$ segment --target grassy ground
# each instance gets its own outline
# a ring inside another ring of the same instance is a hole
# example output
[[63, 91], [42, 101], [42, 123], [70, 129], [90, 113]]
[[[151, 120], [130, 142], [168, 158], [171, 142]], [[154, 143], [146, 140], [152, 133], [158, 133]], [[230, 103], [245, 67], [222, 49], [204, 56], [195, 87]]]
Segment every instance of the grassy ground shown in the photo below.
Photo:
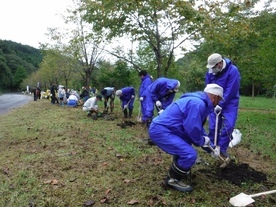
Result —
[[[86, 113], [80, 108], [61, 107], [57, 105], [51, 105], [49, 100], [37, 100], [1, 116], [0, 123], [0, 178], [1, 182], [0, 191], [0, 206], [7, 207], [27, 206], [48, 207], [103, 206], [179, 206], [208, 207], [213, 206], [226, 207], [230, 206], [228, 199], [242, 192], [249, 194], [276, 189], [276, 169], [275, 142], [276, 108], [275, 103], [272, 99], [258, 98], [253, 99], [242, 97], [237, 127], [241, 130], [243, 137], [241, 144], [229, 151], [236, 165], [245, 163], [249, 165], [248, 171], [264, 174], [266, 178], [252, 181], [249, 177], [245, 177], [239, 185], [222, 178], [225, 173], [216, 168], [217, 161], [199, 148], [198, 152], [205, 162], [197, 165], [193, 168], [193, 177], [192, 184], [194, 191], [190, 194], [178, 192], [165, 187], [164, 181], [172, 157], [160, 150], [155, 146], [148, 146], [146, 128], [140, 124], [123, 128], [119, 125], [124, 123], [122, 111], [119, 107], [119, 101], [116, 100], [115, 112], [110, 116], [96, 120], [86, 117]], [[265, 197], [255, 198], [257, 207], [276, 206], [275, 194]], [[134, 117], [128, 121], [135, 122], [138, 111], [138, 101], [136, 107]]]

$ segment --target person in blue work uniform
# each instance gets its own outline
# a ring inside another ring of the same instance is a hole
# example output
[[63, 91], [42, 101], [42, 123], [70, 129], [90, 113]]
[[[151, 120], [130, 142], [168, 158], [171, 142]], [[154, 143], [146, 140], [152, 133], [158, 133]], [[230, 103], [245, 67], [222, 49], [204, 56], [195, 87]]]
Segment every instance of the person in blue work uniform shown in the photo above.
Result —
[[145, 103], [146, 107], [145, 112], [145, 120], [147, 121], [148, 125], [149, 126], [154, 115], [154, 108], [156, 107], [159, 114], [165, 109], [173, 102], [175, 95], [175, 93], [179, 91], [180, 86], [180, 82], [179, 81], [175, 79], [171, 79], [163, 77], [161, 77], [157, 79], [151, 84], [150, 84], [146, 90], [145, 97]]
[[139, 98], [141, 110], [142, 117], [142, 122], [145, 123], [146, 123], [147, 119], [145, 112], [146, 108], [146, 90], [151, 83], [153, 82], [152, 77], [146, 72], [148, 71], [143, 70], [139, 72], [139, 76], [141, 80], [139, 91]]
[[115, 91], [114, 87], [105, 87], [101, 92], [102, 97], [103, 95], [104, 101], [104, 113], [108, 113], [108, 109], [110, 108], [110, 112], [112, 113], [114, 109], [115, 92]]
[[234, 65], [230, 59], [222, 57], [219, 53], [214, 53], [208, 57], [207, 64], [208, 72], [206, 73], [205, 80], [206, 84], [215, 83], [222, 87], [224, 90], [224, 100], [220, 101], [213, 112], [209, 116], [209, 132], [208, 137], [214, 142], [215, 131], [216, 113], [220, 112], [218, 118], [217, 144], [220, 150], [220, 155], [224, 158], [228, 158], [229, 156], [227, 152], [228, 147], [230, 142], [232, 138], [232, 133], [234, 129], [238, 114], [239, 101], [240, 95], [239, 96], [240, 82], [241, 77], [238, 68]]
[[120, 99], [121, 101], [121, 106], [124, 114], [124, 118], [131, 118], [134, 106], [133, 103], [134, 103], [135, 95], [135, 89], [133, 87], [129, 86], [128, 86], [116, 91], [116, 97], [117, 95]]
[[184, 192], [190, 192], [194, 189], [188, 183], [191, 177], [191, 167], [195, 164], [197, 157], [197, 152], [192, 145], [208, 148], [209, 145], [212, 146], [203, 126], [208, 115], [212, 112], [223, 96], [223, 88], [215, 84], [208, 84], [203, 91], [183, 94], [180, 98], [167, 107], [161, 114], [154, 118], [149, 128], [149, 135], [152, 141], [160, 148], [167, 153], [173, 155], [173, 159], [167, 175], [166, 182], [167, 185], [172, 188]]

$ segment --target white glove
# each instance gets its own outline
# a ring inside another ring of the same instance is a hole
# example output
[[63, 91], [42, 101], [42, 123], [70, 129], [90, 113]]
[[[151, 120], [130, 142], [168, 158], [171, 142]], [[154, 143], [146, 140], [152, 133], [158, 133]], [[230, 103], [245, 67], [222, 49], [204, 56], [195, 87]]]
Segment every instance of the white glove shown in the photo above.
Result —
[[208, 148], [210, 144], [210, 138], [206, 136], [204, 136], [205, 142], [204, 140], [204, 145], [201, 147], [205, 147]]
[[128, 106], [129, 105], [124, 105], [124, 108], [122, 109], [126, 109]]
[[220, 155], [220, 150], [217, 146], [212, 153], [212, 156], [216, 158], [218, 158]]
[[162, 109], [158, 112], [159, 116], [164, 110]]
[[218, 105], [217, 104], [215, 108], [214, 109], [215, 114], [216, 113], [220, 113], [222, 109], [223, 108]]
[[96, 110], [98, 110], [98, 105], [95, 105], [94, 108]]
[[106, 107], [108, 108], [110, 105], [108, 102]]
[[132, 100], [135, 96], [133, 95], [131, 96]]
[[157, 107], [162, 107], [162, 105], [160, 101], [159, 100], [155, 102], [157, 103], [155, 103]]
[[140, 97], [140, 101], [143, 101], [143, 97]]

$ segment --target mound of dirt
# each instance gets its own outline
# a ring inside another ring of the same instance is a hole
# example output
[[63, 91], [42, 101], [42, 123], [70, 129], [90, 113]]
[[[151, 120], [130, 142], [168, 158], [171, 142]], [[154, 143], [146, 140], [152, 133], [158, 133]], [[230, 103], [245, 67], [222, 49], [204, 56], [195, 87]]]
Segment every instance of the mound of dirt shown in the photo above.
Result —
[[131, 127], [137, 124], [131, 121], [125, 121], [122, 123], [118, 123], [117, 126], [120, 126], [122, 128]]
[[[236, 185], [240, 187], [243, 183], [262, 183], [266, 181], [267, 181], [267, 175], [262, 172], [257, 171], [249, 166], [248, 164], [244, 163], [234, 164], [236, 163], [232, 162], [227, 166], [228, 167], [223, 169], [219, 168], [218, 167], [215, 171], [215, 175], [213, 175], [214, 178], [220, 180], [227, 180], [232, 184]], [[200, 169], [199, 171], [206, 174], [211, 173], [206, 169]]]
[[236, 164], [232, 162], [231, 162], [229, 166], [227, 168], [223, 169], [218, 169], [216, 173], [216, 175], [218, 178], [219, 179], [223, 179], [227, 180], [233, 184], [234, 184], [241, 187], [242, 183], [249, 182], [258, 183], [262, 183], [266, 181], [267, 181], [267, 175], [262, 172], [257, 171], [249, 166], [248, 164], [244, 163]]

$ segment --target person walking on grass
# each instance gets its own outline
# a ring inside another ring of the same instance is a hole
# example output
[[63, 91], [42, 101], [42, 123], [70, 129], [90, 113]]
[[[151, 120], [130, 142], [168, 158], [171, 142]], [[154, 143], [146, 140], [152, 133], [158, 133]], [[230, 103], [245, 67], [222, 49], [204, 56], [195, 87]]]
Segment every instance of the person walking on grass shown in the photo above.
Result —
[[223, 88], [216, 84], [208, 84], [203, 92], [186, 93], [167, 107], [161, 114], [154, 118], [149, 128], [149, 135], [151, 140], [160, 148], [167, 153], [172, 155], [173, 159], [166, 178], [166, 184], [170, 187], [179, 191], [186, 192], [190, 192], [194, 189], [190, 186], [191, 172], [191, 167], [195, 164], [197, 157], [197, 152], [192, 145], [204, 147], [212, 146], [203, 126], [208, 115], [213, 111], [215, 106], [223, 99]]
[[139, 91], [139, 98], [141, 110], [141, 114], [142, 114], [141, 118], [143, 123], [146, 123], [148, 119], [147, 120], [146, 113], [146, 102], [147, 104], [146, 97], [146, 91], [149, 85], [153, 82], [152, 77], [146, 72], [148, 71], [143, 70], [139, 72], [139, 76], [141, 80]]
[[51, 103], [54, 104], [57, 102], [58, 102], [56, 95], [57, 88], [55, 83], [53, 83], [50, 89]]
[[64, 86], [60, 85], [58, 91], [58, 96], [59, 102], [61, 106], [64, 106], [65, 101], [66, 97], [66, 93], [65, 88]]
[[133, 102], [134, 104], [135, 94], [135, 89], [133, 87], [129, 86], [128, 86], [116, 91], [116, 96], [118, 96], [121, 101], [121, 106], [124, 114], [124, 118], [131, 118], [132, 116], [133, 109], [134, 107]]
[[219, 146], [220, 155], [224, 158], [229, 158], [227, 151], [229, 144], [232, 138], [232, 133], [234, 129], [238, 114], [239, 101], [240, 95], [239, 96], [240, 82], [241, 77], [238, 68], [234, 65], [230, 59], [223, 57], [219, 53], [214, 53], [208, 57], [207, 66], [208, 70], [205, 77], [205, 81], [206, 85], [212, 83], [216, 83], [224, 89], [224, 99], [219, 102], [214, 111], [211, 112], [209, 116], [209, 133], [208, 135], [212, 142], [214, 142], [215, 133], [216, 117], [218, 112], [217, 146]]

